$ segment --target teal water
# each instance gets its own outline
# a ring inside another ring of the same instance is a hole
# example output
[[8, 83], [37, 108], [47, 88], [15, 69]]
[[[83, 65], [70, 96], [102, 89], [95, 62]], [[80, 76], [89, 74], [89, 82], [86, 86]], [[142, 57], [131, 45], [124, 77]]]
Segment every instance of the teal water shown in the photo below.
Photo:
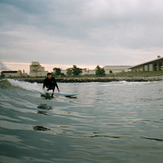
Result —
[[8, 81], [4, 80], [0, 81], [0, 162], [4, 163], [9, 162], [14, 163], [43, 162], [47, 163], [60, 162], [97, 162], [125, 163], [129, 162], [133, 163], [142, 162], [148, 163], [153, 162], [163, 162], [163, 82], [123, 82], [95, 83], [59, 83], [60, 90], [66, 93], [70, 93], [77, 94], [77, 98], [72, 99], [61, 96], [55, 96], [54, 99], [48, 100], [41, 98], [42, 88], [41, 84], [22, 82], [9, 79]]

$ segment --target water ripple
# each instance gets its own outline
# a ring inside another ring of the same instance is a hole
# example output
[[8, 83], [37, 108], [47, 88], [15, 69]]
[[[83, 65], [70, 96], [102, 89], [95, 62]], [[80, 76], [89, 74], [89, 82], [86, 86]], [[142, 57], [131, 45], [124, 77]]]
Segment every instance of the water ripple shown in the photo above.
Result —
[[60, 88], [66, 92], [78, 94], [78, 99], [71, 99], [59, 96], [55, 96], [55, 98], [49, 100], [39, 97], [42, 90], [42, 84], [21, 82], [12, 80], [6, 81], [0, 81], [0, 144], [1, 142], [0, 158], [1, 162], [50, 162], [110, 162], [151, 162], [152, 158], [157, 158], [157, 162], [162, 162], [163, 158], [162, 152], [163, 148], [162, 125], [163, 121], [162, 116], [162, 106], [163, 102], [162, 87], [162, 82], [135, 83], [123, 82], [99, 83], [59, 83]]

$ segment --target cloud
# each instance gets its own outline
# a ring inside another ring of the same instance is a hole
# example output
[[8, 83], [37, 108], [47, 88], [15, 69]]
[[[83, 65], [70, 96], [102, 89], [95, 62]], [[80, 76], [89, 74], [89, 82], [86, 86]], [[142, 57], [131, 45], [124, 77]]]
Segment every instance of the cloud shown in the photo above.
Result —
[[162, 44], [163, 40], [163, 4], [161, 0], [131, 0], [68, 0], [70, 1], [50, 0], [45, 1], [43, 0], [28, 0], [24, 1], [18, 0], [0, 0], [0, 36], [0, 57], [2, 61], [11, 62], [30, 62], [34, 60], [37, 60], [45, 64], [58, 64], [69, 65], [73, 64], [88, 65], [94, 65], [99, 64], [103, 65], [110, 64], [125, 64], [132, 65], [152, 59], [163, 52]]
[[6, 70], [11, 70], [7, 67], [6, 66], [3, 62], [2, 62], [0, 60], [0, 69], [1, 71]]

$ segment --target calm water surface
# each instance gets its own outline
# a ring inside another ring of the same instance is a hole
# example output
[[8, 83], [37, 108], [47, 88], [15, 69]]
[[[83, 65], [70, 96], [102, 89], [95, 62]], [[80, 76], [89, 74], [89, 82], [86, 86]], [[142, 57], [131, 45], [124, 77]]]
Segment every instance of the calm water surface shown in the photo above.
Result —
[[163, 82], [120, 82], [98, 83], [59, 83], [60, 89], [65, 93], [77, 93], [77, 99], [71, 99], [60, 96], [55, 96], [54, 99], [46, 100], [40, 97], [42, 90], [42, 85], [40, 84], [15, 81], [10, 79], [9, 81], [4, 80], [0, 81], [0, 162], [4, 163], [9, 162], [21, 163], [36, 162], [43, 162], [47, 163], [60, 162], [99, 162], [124, 163], [129, 162], [134, 163], [141, 162], [150, 163], [154, 162], [163, 163]]

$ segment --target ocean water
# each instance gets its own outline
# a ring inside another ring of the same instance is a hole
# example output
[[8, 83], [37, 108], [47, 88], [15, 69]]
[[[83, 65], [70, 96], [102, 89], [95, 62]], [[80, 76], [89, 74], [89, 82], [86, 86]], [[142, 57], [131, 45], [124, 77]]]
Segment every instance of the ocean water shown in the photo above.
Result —
[[95, 162], [100, 163], [104, 162], [113, 163], [162, 163], [163, 161], [163, 82], [127, 82], [89, 83], [58, 83], [62, 92], [77, 94], [77, 98], [73, 99], [55, 95], [51, 100], [39, 97], [42, 92], [42, 84], [22, 82], [14, 80], [0, 80], [0, 162], [5, 163], [9, 162], [11, 163], [42, 162], [46, 163], [61, 162], [66, 163]]

